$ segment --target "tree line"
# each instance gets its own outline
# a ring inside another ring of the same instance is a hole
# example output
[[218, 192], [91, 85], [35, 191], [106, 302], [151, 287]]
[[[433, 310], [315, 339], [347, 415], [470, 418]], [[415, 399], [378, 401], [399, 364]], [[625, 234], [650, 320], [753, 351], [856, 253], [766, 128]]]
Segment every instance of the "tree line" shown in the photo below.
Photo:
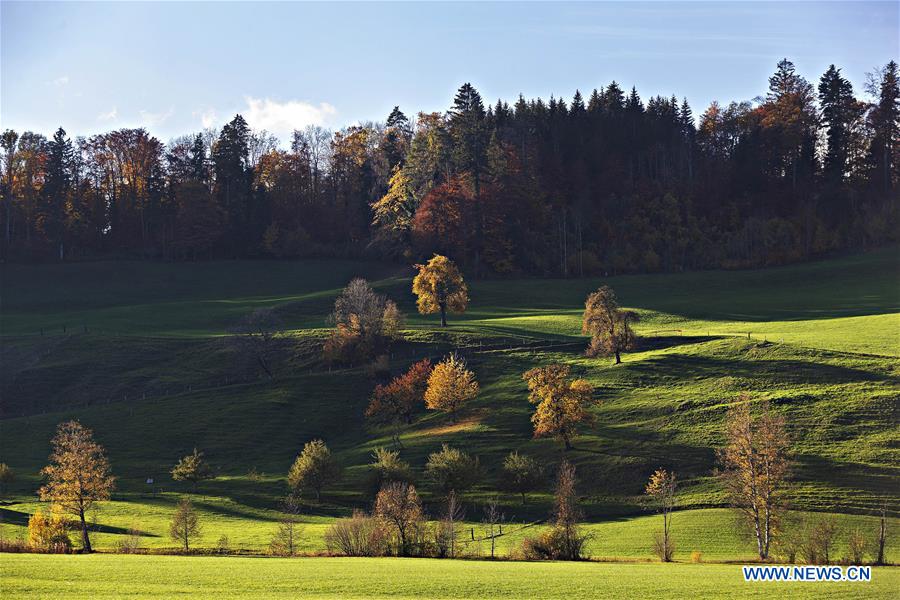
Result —
[[814, 85], [798, 74], [789, 59], [778, 63], [765, 95], [750, 102], [713, 103], [696, 118], [686, 98], [656, 96], [646, 99], [614, 82], [573, 98], [525, 99], [487, 105], [472, 84], [461, 85], [448, 112], [420, 113], [411, 119], [396, 107], [384, 122], [358, 124], [333, 132], [315, 126], [294, 132], [286, 147], [266, 131], [253, 131], [239, 114], [221, 128], [183, 136], [165, 144], [143, 129], [123, 129], [71, 140], [61, 127], [50, 140], [37, 133], [6, 130], [2, 136], [0, 247], [4, 260], [67, 260], [85, 257], [135, 257], [180, 260], [226, 257], [373, 257], [413, 261], [441, 252], [477, 276], [521, 273], [568, 276], [776, 264], [839, 249], [864, 247], [896, 240], [900, 142], [900, 90], [895, 60], [871, 73], [866, 102], [833, 64]]

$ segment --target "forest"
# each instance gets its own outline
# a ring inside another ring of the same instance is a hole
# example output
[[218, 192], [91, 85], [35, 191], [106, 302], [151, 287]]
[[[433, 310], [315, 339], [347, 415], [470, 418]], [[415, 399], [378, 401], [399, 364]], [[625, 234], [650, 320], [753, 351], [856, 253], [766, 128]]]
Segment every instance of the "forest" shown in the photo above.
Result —
[[472, 84], [461, 85], [448, 112], [419, 113], [411, 118], [396, 107], [383, 123], [361, 123], [333, 132], [317, 125], [296, 131], [288, 142], [254, 129], [239, 114], [219, 130], [209, 129], [164, 143], [144, 129], [124, 129], [71, 139], [61, 127], [50, 140], [37, 133], [5, 130], [2, 144], [2, 259], [21, 262], [121, 258], [183, 261], [221, 258], [300, 257], [378, 258], [412, 263], [440, 252], [458, 263], [474, 278], [522, 274], [563, 277], [773, 265], [802, 260], [838, 250], [868, 248], [898, 240], [897, 188], [900, 176], [900, 88], [895, 60], [872, 72], [862, 95], [833, 64], [814, 85], [799, 74], [787, 58], [778, 63], [764, 95], [751, 101], [713, 102], [696, 118], [687, 98], [656, 96], [645, 99], [613, 82], [585, 94], [577, 90], [570, 101], [555, 97], [486, 103]]

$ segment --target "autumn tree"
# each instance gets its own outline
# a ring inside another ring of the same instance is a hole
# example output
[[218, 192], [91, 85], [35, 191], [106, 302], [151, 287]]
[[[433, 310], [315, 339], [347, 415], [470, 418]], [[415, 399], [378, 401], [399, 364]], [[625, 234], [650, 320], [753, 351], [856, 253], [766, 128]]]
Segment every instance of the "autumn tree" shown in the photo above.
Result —
[[412, 365], [406, 373], [395, 378], [387, 384], [380, 384], [376, 386], [365, 413], [366, 417], [374, 423], [393, 427], [393, 439], [398, 446], [402, 446], [400, 439], [400, 428], [405, 424], [410, 424], [416, 409], [424, 403], [425, 393], [428, 387], [428, 382], [432, 369], [430, 360], [425, 359]]
[[439, 410], [450, 414], [452, 420], [456, 422], [458, 412], [463, 405], [477, 396], [479, 388], [473, 372], [468, 369], [464, 360], [455, 354], [451, 354], [433, 368], [428, 377], [428, 382], [424, 397], [427, 409]]
[[424, 517], [420, 499], [414, 486], [408, 483], [398, 482], [389, 483], [379, 491], [375, 503], [374, 514], [392, 527], [397, 543], [397, 553], [401, 556], [408, 556], [414, 553], [417, 536], [417, 531], [422, 525]]
[[274, 363], [281, 342], [280, 331], [283, 327], [281, 320], [272, 308], [258, 308], [241, 319], [235, 326], [231, 328], [230, 345], [237, 353], [239, 357], [247, 363], [256, 365], [270, 380], [275, 378]]
[[441, 318], [441, 326], [447, 326], [446, 315], [447, 311], [460, 314], [466, 310], [469, 299], [467, 286], [459, 270], [453, 262], [445, 256], [435, 255], [425, 265], [417, 264], [418, 274], [413, 278], [412, 291], [417, 297], [417, 306], [420, 314], [432, 314], [439, 311]]
[[40, 499], [60, 505], [67, 512], [78, 517], [80, 524], [83, 552], [92, 552], [88, 531], [86, 513], [96, 502], [108, 500], [115, 483], [104, 449], [94, 440], [92, 431], [74, 420], [60, 424], [51, 443], [52, 451], [49, 458], [50, 464], [42, 469], [42, 473], [48, 480], [39, 490]]
[[663, 562], [671, 562], [674, 551], [674, 547], [671, 537], [671, 526], [672, 512], [675, 506], [677, 485], [675, 472], [669, 472], [664, 469], [657, 469], [651, 476], [645, 488], [645, 493], [648, 497], [649, 505], [659, 511], [663, 518], [663, 529], [661, 534], [657, 533], [654, 541], [657, 554]]
[[176, 506], [176, 511], [170, 524], [169, 533], [172, 540], [180, 543], [183, 547], [184, 552], [189, 552], [190, 548], [190, 541], [200, 535], [201, 529], [198, 515], [191, 500], [188, 497], [183, 497]]
[[451, 492], [462, 493], [466, 491], [476, 484], [482, 474], [478, 459], [456, 448], [455, 449], [444, 443], [441, 450], [429, 455], [425, 468], [426, 474], [436, 487], [444, 496], [448, 496]]
[[364, 278], [354, 278], [344, 289], [335, 302], [334, 309], [328, 319], [336, 327], [324, 348], [326, 358], [333, 361], [353, 363], [358, 360], [368, 359], [385, 350], [391, 340], [398, 337], [403, 323], [403, 316], [394, 302], [383, 295], [376, 293]]
[[552, 515], [553, 526], [536, 538], [524, 538], [523, 543], [523, 552], [526, 558], [533, 559], [568, 560], [579, 560], [582, 556], [584, 547], [590, 537], [582, 532], [579, 523], [583, 515], [579, 506], [576, 488], [577, 483], [575, 467], [565, 459], [558, 468], [554, 493], [554, 502]]
[[535, 437], [553, 436], [563, 441], [567, 450], [572, 448], [571, 440], [579, 424], [593, 424], [593, 417], [588, 408], [596, 403], [593, 399], [593, 388], [590, 383], [582, 379], [570, 379], [570, 366], [563, 364], [552, 364], [545, 367], [534, 368], [523, 374], [523, 379], [527, 382], [530, 392], [528, 401], [537, 406], [532, 417]]
[[172, 476], [175, 481], [187, 481], [191, 482], [195, 491], [197, 486], [198, 482], [211, 479], [215, 477], [209, 464], [204, 457], [204, 453], [194, 448], [193, 453], [183, 456], [171, 471]]
[[616, 364], [621, 363], [621, 352], [634, 349], [637, 343], [637, 336], [632, 328], [632, 324], [639, 320], [638, 315], [634, 312], [621, 309], [619, 305], [614, 291], [609, 286], [604, 286], [589, 295], [585, 303], [582, 331], [591, 335], [591, 342], [586, 354], [590, 356], [607, 356], [614, 355]]
[[773, 413], [767, 401], [761, 403], [759, 414], [755, 415], [751, 412], [749, 395], [741, 394], [736, 405], [728, 412], [725, 425], [726, 446], [719, 451], [719, 459], [723, 467], [722, 477], [734, 505], [747, 522], [756, 539], [758, 555], [763, 560], [768, 559], [771, 543], [784, 509], [784, 498], [789, 472], [788, 452], [789, 444], [783, 418]]
[[314, 491], [317, 502], [321, 500], [321, 493], [324, 488], [340, 479], [342, 469], [323, 440], [317, 439], [305, 444], [303, 449], [294, 462], [288, 474], [288, 482], [291, 488], [298, 494], [302, 494], [307, 488]]
[[513, 451], [506, 456], [503, 463], [503, 467], [505, 486], [508, 490], [521, 495], [523, 506], [526, 501], [526, 494], [536, 489], [542, 484], [544, 475], [542, 466], [535, 460], [527, 455]]

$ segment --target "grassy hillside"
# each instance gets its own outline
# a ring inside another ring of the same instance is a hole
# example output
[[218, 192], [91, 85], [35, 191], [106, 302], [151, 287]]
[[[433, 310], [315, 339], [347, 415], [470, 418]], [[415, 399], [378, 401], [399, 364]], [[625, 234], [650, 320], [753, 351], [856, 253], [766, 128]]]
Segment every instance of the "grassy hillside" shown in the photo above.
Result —
[[[170, 545], [163, 536], [170, 507], [183, 488], [166, 475], [174, 462], [195, 446], [205, 451], [222, 477], [199, 486], [204, 508], [215, 523], [207, 532], [210, 544], [232, 526], [240, 547], [261, 547], [270, 533], [288, 465], [306, 440], [322, 436], [347, 467], [344, 480], [326, 494], [323, 504], [306, 506], [309, 531], [370, 501], [361, 491], [372, 449], [389, 443], [389, 432], [368, 427], [361, 416], [374, 382], [365, 368], [329, 370], [318, 359], [327, 315], [340, 288], [354, 275], [365, 276], [402, 305], [409, 318], [406, 339], [393, 350], [391, 368], [398, 373], [420, 357], [438, 358], [453, 348], [461, 349], [478, 376], [483, 391], [455, 425], [441, 415], [422, 412], [403, 436], [403, 456], [420, 474], [428, 454], [447, 442], [477, 454], [486, 470], [485, 483], [465, 498], [471, 519], [479, 520], [478, 506], [498, 488], [502, 456], [514, 449], [536, 456], [551, 469], [564, 455], [576, 464], [589, 519], [607, 527], [642, 512], [638, 497], [648, 474], [660, 466], [675, 469], [683, 481], [682, 507], [696, 509], [720, 506], [726, 501], [712, 474], [724, 413], [740, 391], [771, 400], [787, 419], [795, 453], [795, 486], [791, 497], [795, 508], [867, 514], [884, 503], [898, 512], [897, 482], [900, 471], [898, 360], [900, 353], [900, 294], [896, 248], [824, 262], [765, 270], [615, 277], [602, 280], [527, 280], [471, 282], [471, 308], [440, 332], [435, 318], [415, 315], [407, 271], [382, 265], [344, 261], [228, 262], [191, 264], [115, 263], [3, 267], [0, 456], [20, 475], [4, 512], [4, 531], [15, 535], [27, 518], [55, 424], [78, 416], [107, 448], [120, 485], [115, 500], [97, 516], [111, 536], [136, 523], [160, 536], [148, 545]], [[530, 407], [521, 372], [551, 361], [567, 362], [598, 389], [597, 425], [575, 439], [575, 450], [564, 454], [558, 442], [531, 439]], [[579, 319], [585, 295], [602, 283], [613, 286], [623, 304], [642, 313], [643, 347], [616, 366], [606, 359], [585, 359]], [[291, 338], [274, 383], [238, 370], [224, 340], [229, 325], [257, 306], [276, 306]], [[521, 508], [515, 498], [503, 496], [506, 513], [520, 522], [543, 518], [550, 502], [546, 489]], [[725, 512], [686, 511], [701, 520], [714, 514], [719, 531], [734, 528]], [[597, 546], [599, 555], [647, 556], [648, 550]], [[736, 537], [718, 556], [743, 556], [744, 542]], [[628, 520], [636, 539], [649, 538], [640, 518]]]

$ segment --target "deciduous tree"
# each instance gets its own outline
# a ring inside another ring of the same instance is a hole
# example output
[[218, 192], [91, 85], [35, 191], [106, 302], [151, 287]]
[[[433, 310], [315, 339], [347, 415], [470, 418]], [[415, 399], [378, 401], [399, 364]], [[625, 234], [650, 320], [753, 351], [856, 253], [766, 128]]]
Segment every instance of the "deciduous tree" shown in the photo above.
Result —
[[199, 481], [214, 479], [214, 474], [209, 464], [205, 459], [203, 453], [194, 448], [193, 453], [183, 456], [171, 471], [172, 476], [175, 481], [188, 481], [192, 483], [194, 491]]
[[468, 289], [459, 270], [453, 262], [445, 256], [435, 255], [425, 265], [415, 265], [419, 273], [413, 278], [412, 290], [417, 296], [417, 304], [420, 314], [432, 314], [439, 311], [441, 317], [441, 326], [446, 326], [446, 312], [461, 313], [465, 311], [469, 302]]
[[645, 488], [645, 493], [648, 497], [650, 505], [655, 509], [659, 511], [663, 518], [663, 530], [661, 534], [657, 533], [655, 540], [655, 549], [661, 560], [665, 562], [671, 562], [674, 551], [674, 545], [671, 538], [671, 524], [672, 512], [675, 506], [676, 500], [677, 483], [675, 473], [669, 472], [664, 469], [658, 469], [651, 476]]
[[587, 408], [597, 403], [593, 400], [593, 387], [584, 379], [570, 379], [570, 366], [563, 364], [552, 364], [545, 367], [531, 369], [522, 375], [530, 390], [529, 401], [536, 406], [532, 419], [535, 437], [551, 436], [562, 440], [567, 450], [572, 448], [571, 440], [579, 424], [591, 424], [594, 418]]
[[342, 469], [323, 440], [316, 439], [306, 443], [303, 449], [294, 462], [288, 474], [288, 483], [295, 493], [300, 494], [307, 489], [312, 489], [315, 493], [317, 502], [321, 500], [321, 493], [324, 488], [340, 479]]
[[426, 463], [425, 472], [434, 485], [443, 495], [448, 496], [452, 492], [459, 494], [466, 491], [476, 484], [481, 475], [481, 471], [478, 459], [456, 448], [443, 444], [440, 451], [430, 454]]
[[773, 537], [784, 509], [785, 491], [787, 486], [789, 471], [788, 453], [789, 445], [783, 418], [773, 413], [766, 400], [761, 403], [758, 415], [751, 413], [749, 395], [743, 394], [738, 397], [738, 402], [728, 413], [725, 424], [726, 445], [718, 454], [723, 467], [722, 477], [734, 505], [745, 519], [754, 534], [760, 559], [764, 560], [768, 558]]
[[184, 552], [189, 552], [190, 548], [190, 541], [200, 535], [201, 529], [199, 517], [193, 505], [192, 501], [188, 498], [184, 497], [179, 502], [172, 520], [170, 524], [169, 533], [171, 538], [182, 545]]
[[456, 421], [458, 412], [463, 405], [477, 396], [479, 388], [473, 372], [468, 369], [465, 362], [455, 354], [451, 354], [433, 368], [428, 378], [428, 383], [424, 397], [427, 409], [439, 410], [450, 414], [452, 421]]
[[39, 490], [40, 499], [57, 504], [70, 514], [77, 516], [80, 522], [82, 545], [84, 552], [92, 552], [88, 531], [86, 513], [96, 502], [108, 500], [114, 485], [114, 478], [110, 472], [110, 466], [103, 447], [94, 440], [92, 431], [74, 420], [60, 424], [51, 443], [50, 464], [42, 469], [42, 473], [48, 480]]
[[526, 455], [513, 451], [504, 458], [503, 466], [505, 486], [508, 490], [521, 495], [523, 506], [526, 501], [526, 494], [538, 488], [543, 482], [544, 474], [542, 466], [532, 458]]
[[591, 335], [591, 343], [587, 351], [587, 356], [605, 356], [614, 355], [616, 364], [621, 363], [621, 352], [634, 349], [637, 343], [637, 336], [631, 327], [633, 323], [639, 320], [637, 314], [620, 308], [614, 291], [609, 286], [603, 286], [588, 296], [583, 317], [583, 332]]
[[375, 423], [392, 426], [394, 430], [393, 439], [398, 446], [402, 446], [399, 435], [402, 425], [411, 423], [413, 415], [416, 409], [424, 404], [424, 399], [432, 369], [430, 360], [425, 359], [412, 365], [406, 373], [393, 379], [390, 383], [376, 386], [369, 404], [366, 410], [366, 417]]
[[392, 528], [397, 540], [397, 551], [400, 556], [408, 556], [413, 553], [417, 529], [421, 527], [424, 519], [421, 503], [417, 491], [413, 485], [401, 482], [394, 482], [383, 487], [376, 497], [374, 513], [378, 517], [388, 523]]

